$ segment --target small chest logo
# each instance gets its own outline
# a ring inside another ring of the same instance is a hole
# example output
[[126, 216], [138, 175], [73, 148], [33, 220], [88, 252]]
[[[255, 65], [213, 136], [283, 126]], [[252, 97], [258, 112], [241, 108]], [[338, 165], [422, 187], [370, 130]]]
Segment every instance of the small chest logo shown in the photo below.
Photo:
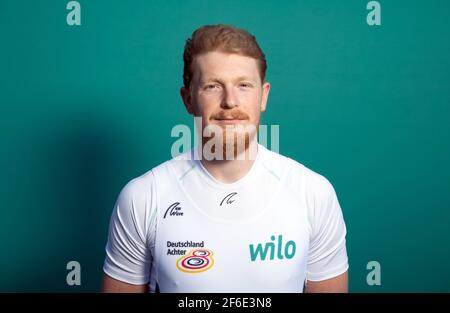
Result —
[[213, 252], [208, 249], [200, 248], [202, 249], [197, 249], [191, 250], [184, 256], [180, 257], [177, 261], [176, 265], [179, 270], [188, 273], [198, 273], [206, 271], [210, 269], [214, 265]]
[[221, 207], [224, 203], [225, 200], [225, 204], [230, 204], [234, 202], [235, 201], [231, 198], [237, 194], [237, 192], [233, 192], [229, 194], [223, 198], [220, 204]]
[[275, 240], [275, 236], [271, 236], [271, 241], [264, 244], [260, 243], [255, 247], [252, 243], [249, 246], [250, 254], [250, 258], [252, 262], [256, 261], [259, 256], [260, 261], [265, 261], [269, 253], [269, 260], [274, 260], [276, 251], [276, 258], [281, 260], [285, 258], [290, 259], [294, 257], [296, 250], [296, 246], [295, 242], [291, 240], [286, 243], [283, 248], [283, 236], [279, 234], [278, 239], [276, 244]]
[[164, 215], [163, 218], [164, 220], [166, 217], [167, 216], [183, 216], [183, 212], [181, 210], [180, 203], [178, 202], [176, 202], [169, 206]]

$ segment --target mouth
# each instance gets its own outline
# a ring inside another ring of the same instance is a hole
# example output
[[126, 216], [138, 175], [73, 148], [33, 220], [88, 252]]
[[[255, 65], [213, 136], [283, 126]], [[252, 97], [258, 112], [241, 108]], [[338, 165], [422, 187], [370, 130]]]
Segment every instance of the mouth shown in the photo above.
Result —
[[214, 119], [217, 123], [222, 124], [234, 124], [241, 123], [247, 120], [243, 119], [231, 118], [222, 118], [220, 119]]

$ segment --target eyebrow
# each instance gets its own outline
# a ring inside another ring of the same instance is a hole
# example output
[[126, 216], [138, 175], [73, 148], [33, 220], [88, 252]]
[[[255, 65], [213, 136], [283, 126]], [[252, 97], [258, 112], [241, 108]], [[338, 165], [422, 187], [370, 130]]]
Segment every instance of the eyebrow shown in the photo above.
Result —
[[[205, 83], [208, 82], [214, 82], [223, 83], [223, 80], [218, 78], [213, 77], [202, 80], [199, 82], [203, 84]], [[246, 76], [240, 76], [236, 78], [235, 81], [246, 81], [255, 82], [254, 80]]]

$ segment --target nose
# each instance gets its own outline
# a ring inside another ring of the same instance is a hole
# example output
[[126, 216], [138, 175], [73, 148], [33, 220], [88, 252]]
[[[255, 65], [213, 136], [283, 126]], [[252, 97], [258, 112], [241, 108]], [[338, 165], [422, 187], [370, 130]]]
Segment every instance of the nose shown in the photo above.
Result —
[[230, 109], [235, 107], [238, 106], [238, 99], [235, 92], [232, 87], [226, 87], [225, 90], [221, 105], [222, 108], [226, 109]]

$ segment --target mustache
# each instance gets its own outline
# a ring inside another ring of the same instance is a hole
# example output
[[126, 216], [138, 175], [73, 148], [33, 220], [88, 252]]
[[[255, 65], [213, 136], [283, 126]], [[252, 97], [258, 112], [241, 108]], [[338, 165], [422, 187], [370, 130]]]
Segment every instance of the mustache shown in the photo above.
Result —
[[234, 110], [236, 111], [228, 111], [230, 112], [225, 111], [221, 111], [211, 116], [210, 119], [217, 119], [221, 120], [226, 119], [233, 119], [244, 120], [249, 119], [249, 115], [244, 112], [239, 110]]

